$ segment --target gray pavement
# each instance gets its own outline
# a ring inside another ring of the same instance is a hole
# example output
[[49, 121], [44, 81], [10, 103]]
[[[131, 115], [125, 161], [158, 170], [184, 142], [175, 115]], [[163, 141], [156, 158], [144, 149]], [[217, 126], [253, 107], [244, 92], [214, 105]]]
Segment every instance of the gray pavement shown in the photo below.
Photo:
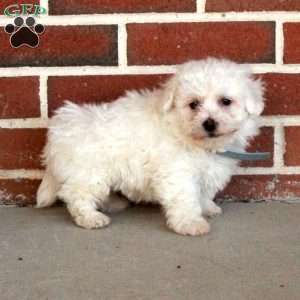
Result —
[[164, 226], [164, 219], [158, 207], [134, 207], [114, 216], [112, 225], [105, 229], [88, 231], [74, 226], [65, 209], [61, 207], [39, 210], [32, 208], [0, 208], [0, 300], [70, 300], [122, 300], [127, 299], [190, 300], [217, 300], [221, 299], [236, 300], [252, 299], [259, 300], [300, 300], [300, 204], [270, 203], [228, 203], [223, 205], [224, 215], [211, 220], [212, 232], [205, 237], [182, 237], [171, 232]]

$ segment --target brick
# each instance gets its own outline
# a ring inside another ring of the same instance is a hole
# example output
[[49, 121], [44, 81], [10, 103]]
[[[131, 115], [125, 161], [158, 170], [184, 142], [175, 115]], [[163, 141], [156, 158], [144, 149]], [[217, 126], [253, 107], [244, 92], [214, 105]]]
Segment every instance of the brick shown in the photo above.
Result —
[[0, 205], [15, 205], [22, 206], [31, 205], [35, 204], [36, 200], [36, 192], [40, 183], [40, 180], [18, 179], [0, 179]]
[[268, 152], [272, 153], [270, 159], [261, 161], [245, 161], [241, 163], [241, 166], [246, 167], [272, 167], [273, 165], [274, 140], [274, 129], [271, 127], [262, 127], [261, 130], [260, 135], [254, 138], [247, 150], [247, 151], [252, 152]]
[[284, 63], [300, 63], [300, 23], [286, 23], [283, 25], [284, 37], [284, 58], [283, 56]]
[[266, 104], [263, 115], [295, 115], [300, 114], [300, 104], [299, 100], [300, 90], [300, 74], [271, 73], [267, 73], [260, 76], [266, 84], [266, 91], [265, 96], [266, 100]]
[[200, 59], [208, 56], [223, 57], [229, 58], [238, 62], [259, 63], [273, 63], [275, 59], [275, 26], [274, 22], [214, 22], [204, 23], [194, 23], [132, 24], [127, 25], [128, 33], [128, 61], [130, 65], [159, 65], [178, 64], [190, 59]]
[[4, 14], [4, 12], [5, 8], [9, 6], [9, 5], [24, 4], [24, 3], [29, 4], [39, 4], [39, 1], [37, 0], [25, 0], [27, 1], [21, 0], [1, 0], [0, 3], [0, 14]]
[[253, 176], [247, 175], [241, 176], [234, 176], [230, 183], [224, 191], [217, 196], [217, 198], [221, 199], [237, 201], [243, 201], [276, 200], [287, 200], [300, 199], [300, 175], [257, 175]]
[[32, 118], [40, 116], [39, 91], [39, 79], [36, 77], [19, 77], [17, 78], [0, 78], [0, 119], [15, 118]]
[[128, 13], [159, 12], [192, 12], [196, 11], [196, 0], [125, 0], [50, 0], [49, 3], [49, 8], [50, 14], [56, 15], [65, 14], [63, 15], [74, 14], [84, 14], [107, 13]]
[[117, 65], [118, 61], [117, 56], [117, 26], [113, 25], [99, 25], [95, 26], [46, 26], [45, 31], [40, 37], [40, 45], [34, 49], [24, 46], [17, 49], [11, 47], [9, 40], [9, 35], [5, 33], [3, 29], [0, 30], [0, 66], [4, 67], [9, 66], [46, 66], [99, 65]]
[[206, 0], [206, 12], [220, 12], [241, 11], [300, 11], [300, 1], [298, 0], [251, 0]]
[[53, 111], [63, 104], [66, 99], [76, 103], [95, 103], [108, 102], [114, 100], [120, 96], [123, 95], [126, 90], [150, 88], [157, 87], [160, 83], [164, 82], [168, 75], [118, 75], [116, 76], [80, 76], [58, 77], [49, 77], [48, 82], [48, 93], [49, 115], [52, 115]]
[[0, 129], [0, 169], [36, 169], [41, 168], [40, 157], [41, 152], [45, 143], [46, 133], [46, 129]]
[[293, 126], [291, 127], [285, 127], [285, 135], [286, 145], [284, 157], [285, 165], [290, 166], [299, 166], [300, 164], [300, 155], [299, 151], [300, 143], [300, 127]]

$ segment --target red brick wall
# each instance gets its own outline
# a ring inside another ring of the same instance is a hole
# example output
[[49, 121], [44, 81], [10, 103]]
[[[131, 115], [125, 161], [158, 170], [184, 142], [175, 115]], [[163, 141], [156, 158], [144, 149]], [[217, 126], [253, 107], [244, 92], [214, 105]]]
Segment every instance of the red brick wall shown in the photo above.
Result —
[[[127, 89], [153, 87], [168, 77], [174, 70], [174, 65], [190, 59], [200, 59], [208, 56], [227, 57], [242, 63], [250, 63], [257, 74], [263, 78], [267, 85], [267, 104], [264, 112], [262, 134], [251, 144], [250, 151], [269, 151], [273, 155], [268, 161], [243, 163], [227, 189], [219, 194], [221, 198], [237, 200], [291, 200], [300, 199], [300, 93], [300, 1], [295, 0], [128, 0], [41, 0], [42, 6], [49, 8], [49, 14], [36, 19], [47, 28], [41, 38], [39, 48], [33, 49], [22, 47], [14, 50], [9, 43], [9, 36], [0, 28], [0, 204], [34, 205], [36, 190], [43, 173], [39, 158], [45, 139], [47, 120], [66, 98], [78, 103], [112, 101]], [[8, 0], [0, 2], [1, 15], [6, 6], [13, 3], [38, 3], [38, 1], [17, 1]], [[2, 26], [14, 20], [5, 16], [0, 16]]]

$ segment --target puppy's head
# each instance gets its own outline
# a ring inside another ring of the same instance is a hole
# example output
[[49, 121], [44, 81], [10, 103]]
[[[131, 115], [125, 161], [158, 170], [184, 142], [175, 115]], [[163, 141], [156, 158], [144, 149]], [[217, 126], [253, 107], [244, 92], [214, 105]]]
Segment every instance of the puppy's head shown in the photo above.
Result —
[[241, 137], [241, 135], [250, 136], [256, 134], [255, 126], [249, 126], [249, 122], [262, 113], [264, 107], [263, 90], [263, 86], [260, 80], [254, 79], [247, 66], [237, 64], [227, 60], [221, 60], [210, 58], [205, 60], [188, 62], [180, 66], [177, 72], [167, 83], [165, 87], [165, 99], [163, 109], [165, 113], [171, 115], [172, 119], [185, 135], [194, 141], [205, 145], [214, 145], [218, 147], [224, 146], [235, 137]]

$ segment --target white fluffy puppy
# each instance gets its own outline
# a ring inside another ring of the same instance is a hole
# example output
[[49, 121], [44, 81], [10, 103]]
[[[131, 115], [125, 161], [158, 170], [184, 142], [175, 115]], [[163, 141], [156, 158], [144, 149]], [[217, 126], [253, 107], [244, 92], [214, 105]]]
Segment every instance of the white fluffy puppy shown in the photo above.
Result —
[[258, 133], [258, 117], [264, 109], [262, 83], [252, 77], [251, 73], [245, 65], [239, 65], [230, 61], [210, 58], [205, 60], [191, 61], [180, 66], [175, 74], [159, 89], [152, 91], [130, 92], [113, 103], [98, 105], [87, 105], [79, 106], [68, 102], [56, 112], [49, 125], [48, 142], [44, 150], [44, 160], [46, 172], [37, 194], [37, 207], [45, 207], [54, 203], [57, 197], [63, 200], [77, 225], [87, 228], [99, 228], [110, 224], [110, 218], [103, 213], [127, 207], [127, 201], [116, 193], [120, 192], [130, 200], [137, 203], [142, 201], [159, 203], [163, 207], [169, 227], [177, 233], [185, 235], [200, 235], [208, 232], [210, 227], [204, 216], [212, 216], [221, 213], [221, 209], [213, 202], [214, 197], [228, 182], [237, 164], [235, 160], [224, 157], [216, 153], [227, 147], [243, 149], [249, 139]]

